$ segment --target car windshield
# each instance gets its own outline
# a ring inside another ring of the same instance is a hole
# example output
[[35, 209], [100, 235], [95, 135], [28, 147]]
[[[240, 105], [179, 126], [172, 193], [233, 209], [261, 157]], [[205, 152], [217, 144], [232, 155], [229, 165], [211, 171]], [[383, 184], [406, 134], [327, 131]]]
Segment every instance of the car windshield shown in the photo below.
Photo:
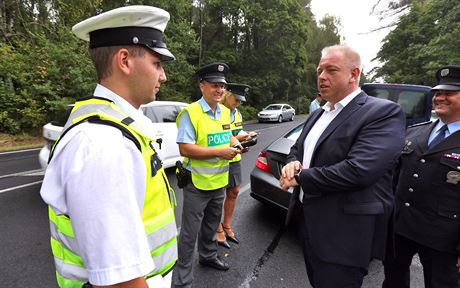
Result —
[[301, 133], [303, 129], [304, 124], [302, 122], [302, 124], [298, 126], [292, 130], [287, 134], [286, 133], [285, 138], [290, 139], [288, 140], [296, 141], [299, 136]]
[[264, 110], [279, 110], [281, 109], [281, 105], [271, 105], [267, 106]]
[[175, 122], [177, 116], [180, 111], [181, 107], [173, 105], [163, 105], [159, 106], [152, 106], [142, 107], [142, 109], [145, 115], [154, 123], [168, 123]]
[[65, 126], [65, 125], [70, 114], [74, 106], [74, 104], [70, 104], [57, 111], [56, 113], [55, 120], [54, 118], [51, 122], [52, 125], [59, 126]]
[[401, 85], [381, 86], [373, 87], [373, 85], [364, 85], [363, 90], [368, 94], [380, 98], [390, 100], [399, 103], [405, 113], [407, 119], [423, 118], [425, 114], [426, 107], [426, 94], [431, 92], [430, 90], [417, 88], [412, 87], [408, 85]]

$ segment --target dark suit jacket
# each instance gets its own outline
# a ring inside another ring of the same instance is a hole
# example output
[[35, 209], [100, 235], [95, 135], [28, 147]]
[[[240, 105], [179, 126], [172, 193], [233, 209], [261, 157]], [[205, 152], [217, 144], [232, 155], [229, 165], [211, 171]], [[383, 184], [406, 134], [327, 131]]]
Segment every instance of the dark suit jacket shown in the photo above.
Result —
[[[387, 237], [388, 225], [393, 214], [394, 200], [392, 185], [393, 171], [404, 145], [405, 127], [405, 116], [399, 105], [390, 101], [368, 96], [365, 92], [361, 92], [341, 111], [320, 136], [313, 153], [310, 168], [302, 170], [300, 177], [300, 183], [305, 194], [303, 201], [304, 218], [310, 243], [317, 256], [324, 261], [344, 265], [359, 267], [368, 267], [369, 261], [373, 258], [383, 259]], [[303, 142], [314, 124], [323, 113], [323, 109], [318, 109], [306, 121], [302, 132], [297, 141], [292, 147], [287, 162], [298, 160], [302, 163], [304, 150]], [[299, 189], [295, 189], [292, 196], [288, 213], [288, 219], [298, 200]]]
[[396, 197], [396, 232], [416, 242], [439, 251], [460, 255], [460, 131], [456, 132], [428, 151], [427, 143], [430, 134], [437, 122], [432, 123], [426, 123], [407, 129], [406, 144], [402, 153], [399, 178]]

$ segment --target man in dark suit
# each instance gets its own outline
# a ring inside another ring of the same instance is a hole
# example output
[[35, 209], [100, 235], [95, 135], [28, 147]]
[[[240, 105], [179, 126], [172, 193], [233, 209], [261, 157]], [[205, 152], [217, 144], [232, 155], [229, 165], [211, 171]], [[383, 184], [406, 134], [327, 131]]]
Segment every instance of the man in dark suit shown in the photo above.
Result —
[[312, 286], [317, 288], [360, 287], [372, 258], [383, 259], [389, 224], [393, 210], [392, 174], [404, 144], [405, 118], [401, 108], [395, 103], [369, 96], [358, 88], [361, 68], [360, 55], [348, 46], [331, 46], [323, 49], [322, 56], [317, 69], [317, 84], [322, 97], [328, 102], [321, 108], [316, 111], [306, 120], [302, 133], [291, 149], [286, 166], [283, 167], [280, 182], [281, 189], [295, 187], [291, 200], [288, 217], [296, 205], [300, 206], [302, 211], [299, 226], [308, 277]]
[[439, 118], [437, 121], [418, 124], [408, 128], [406, 139], [406, 144], [403, 150], [399, 170], [399, 180], [397, 184], [396, 194], [395, 257], [388, 255], [384, 262], [385, 278], [383, 287], [392, 288], [409, 288], [409, 269], [413, 257], [417, 252], [423, 266], [425, 287], [430, 288], [450, 288], [459, 287], [460, 273], [460, 66], [450, 66], [443, 67], [437, 71], [436, 76], [439, 82], [434, 88], [433, 107]]

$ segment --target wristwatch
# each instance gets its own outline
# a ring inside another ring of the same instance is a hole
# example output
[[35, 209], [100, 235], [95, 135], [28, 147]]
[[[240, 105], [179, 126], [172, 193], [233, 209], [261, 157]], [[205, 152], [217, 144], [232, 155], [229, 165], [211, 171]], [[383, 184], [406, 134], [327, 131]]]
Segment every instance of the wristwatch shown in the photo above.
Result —
[[296, 179], [297, 184], [301, 185], [300, 184], [300, 174], [302, 170], [299, 170], [294, 176], [295, 181]]

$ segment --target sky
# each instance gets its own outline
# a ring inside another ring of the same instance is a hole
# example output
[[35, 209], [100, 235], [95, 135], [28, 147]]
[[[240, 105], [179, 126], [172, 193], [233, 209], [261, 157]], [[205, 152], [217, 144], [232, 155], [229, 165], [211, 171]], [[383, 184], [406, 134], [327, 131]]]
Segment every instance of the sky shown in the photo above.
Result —
[[[311, 0], [311, 9], [317, 21], [323, 18], [325, 14], [333, 15], [341, 19], [342, 27], [338, 33], [346, 39], [342, 43], [352, 47], [360, 53], [362, 60], [363, 70], [366, 74], [374, 67], [380, 64], [376, 61], [370, 61], [375, 57], [381, 46], [381, 42], [391, 29], [386, 29], [376, 32], [368, 33], [374, 29], [379, 27], [383, 24], [379, 20], [377, 15], [371, 15], [371, 9], [377, 0]], [[384, 0], [383, 2], [387, 3], [387, 0]]]

